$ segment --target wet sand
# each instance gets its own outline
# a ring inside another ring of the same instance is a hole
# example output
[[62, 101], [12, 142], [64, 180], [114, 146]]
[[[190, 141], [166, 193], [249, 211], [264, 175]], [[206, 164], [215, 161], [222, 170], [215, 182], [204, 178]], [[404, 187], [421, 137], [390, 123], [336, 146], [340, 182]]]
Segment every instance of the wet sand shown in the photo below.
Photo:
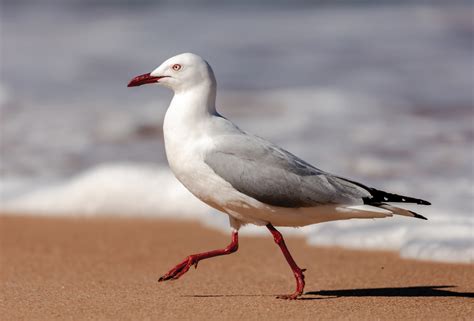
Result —
[[336, 248], [316, 248], [307, 246], [303, 239], [287, 238], [287, 244], [299, 266], [306, 268], [306, 294], [298, 301], [277, 300], [274, 295], [293, 292], [295, 286], [293, 276], [282, 255], [270, 236], [265, 238], [241, 237], [239, 251], [229, 256], [215, 258], [200, 262], [196, 271], [193, 267], [182, 279], [173, 282], [157, 283], [158, 278], [188, 254], [223, 247], [229, 242], [231, 236], [203, 228], [197, 223], [125, 218], [48, 218], [0, 216], [0, 315], [2, 320], [440, 320], [474, 320], [474, 269], [472, 265], [434, 263], [400, 259], [396, 253], [356, 251]]

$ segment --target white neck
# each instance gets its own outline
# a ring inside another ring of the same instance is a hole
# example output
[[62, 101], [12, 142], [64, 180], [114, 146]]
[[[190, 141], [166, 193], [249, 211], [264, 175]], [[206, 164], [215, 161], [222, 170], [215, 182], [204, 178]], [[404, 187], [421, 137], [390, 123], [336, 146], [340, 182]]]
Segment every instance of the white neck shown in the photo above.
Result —
[[217, 114], [215, 107], [215, 103], [216, 93], [215, 86], [196, 86], [191, 89], [176, 92], [166, 113], [163, 126], [164, 139], [166, 152], [169, 164], [172, 170], [181, 182], [187, 186], [186, 179], [187, 172], [192, 171], [187, 169], [191, 159], [198, 157], [199, 153], [195, 148], [202, 137], [207, 135], [212, 118]]
[[165, 144], [167, 152], [172, 145], [183, 145], [188, 143], [197, 139], [206, 132], [206, 125], [213, 116], [217, 114], [215, 106], [216, 94], [216, 86], [208, 83], [202, 83], [186, 90], [176, 91], [165, 116], [163, 127], [164, 132]]
[[216, 88], [215, 84], [205, 82], [205, 83], [200, 84], [186, 90], [176, 91], [169, 107], [169, 110], [176, 108], [179, 109], [179, 113], [184, 117], [194, 116], [196, 117], [216, 114], [216, 109], [215, 105], [216, 99]]

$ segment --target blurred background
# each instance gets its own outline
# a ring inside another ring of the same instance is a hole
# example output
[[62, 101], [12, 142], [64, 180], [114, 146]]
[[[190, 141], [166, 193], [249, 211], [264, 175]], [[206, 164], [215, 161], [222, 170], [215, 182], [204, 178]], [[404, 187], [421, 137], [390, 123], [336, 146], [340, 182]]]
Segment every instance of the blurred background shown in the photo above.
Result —
[[134, 215], [198, 219], [220, 229], [227, 230], [227, 217], [202, 205], [180, 186], [168, 170], [162, 136], [162, 120], [173, 93], [158, 87], [125, 88], [131, 77], [151, 71], [169, 57], [184, 52], [194, 52], [208, 60], [214, 69], [218, 82], [218, 110], [246, 130], [273, 141], [320, 168], [384, 189], [430, 200], [434, 205], [426, 208], [413, 208], [429, 218], [428, 223], [401, 218], [389, 220], [327, 223], [299, 230], [312, 244], [400, 250], [402, 256], [433, 260], [474, 262], [474, 132], [473, 7], [471, 1], [201, 1], [165, 1], [3, 0], [1, 7], [0, 157], [0, 197], [3, 212], [39, 215]]

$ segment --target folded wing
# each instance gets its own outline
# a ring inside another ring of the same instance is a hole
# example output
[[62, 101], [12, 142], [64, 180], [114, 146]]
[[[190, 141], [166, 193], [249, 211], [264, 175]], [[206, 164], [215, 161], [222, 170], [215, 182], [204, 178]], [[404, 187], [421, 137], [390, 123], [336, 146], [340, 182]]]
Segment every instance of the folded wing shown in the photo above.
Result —
[[205, 157], [205, 161], [212, 170], [239, 191], [269, 205], [284, 207], [310, 207], [331, 204], [362, 204], [365, 197], [370, 197], [370, 193], [365, 189], [351, 182], [326, 173], [314, 167], [290, 153], [258, 137], [240, 135], [236, 135], [231, 137], [227, 136], [224, 144], [218, 142], [214, 149], [208, 152]]
[[[384, 192], [344, 178], [338, 177], [320, 170], [285, 150], [259, 137], [244, 135], [228, 135], [223, 140], [218, 140], [213, 149], [207, 152], [204, 159], [207, 165], [218, 175], [233, 186], [237, 190], [262, 202], [270, 205], [289, 208], [312, 207], [331, 204], [352, 205], [365, 204], [386, 209], [395, 209], [395, 207], [385, 204], [385, 202], [402, 202], [429, 205], [429, 202], [415, 198]], [[402, 216], [408, 213], [415, 217], [424, 218], [420, 215], [406, 210], [400, 210]]]

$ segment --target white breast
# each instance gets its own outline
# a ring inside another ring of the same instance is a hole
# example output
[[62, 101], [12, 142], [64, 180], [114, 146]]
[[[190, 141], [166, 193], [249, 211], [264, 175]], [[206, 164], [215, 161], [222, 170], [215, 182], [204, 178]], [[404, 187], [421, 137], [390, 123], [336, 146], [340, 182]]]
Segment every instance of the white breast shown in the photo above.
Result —
[[174, 99], [166, 114], [163, 127], [164, 131], [165, 146], [167, 158], [171, 169], [179, 181], [192, 193], [204, 202], [220, 210], [223, 210], [223, 205], [230, 199], [234, 197], [235, 191], [232, 186], [214, 173], [204, 161], [204, 156], [207, 150], [212, 149], [212, 115], [202, 115], [196, 114], [190, 106], [177, 105]]

